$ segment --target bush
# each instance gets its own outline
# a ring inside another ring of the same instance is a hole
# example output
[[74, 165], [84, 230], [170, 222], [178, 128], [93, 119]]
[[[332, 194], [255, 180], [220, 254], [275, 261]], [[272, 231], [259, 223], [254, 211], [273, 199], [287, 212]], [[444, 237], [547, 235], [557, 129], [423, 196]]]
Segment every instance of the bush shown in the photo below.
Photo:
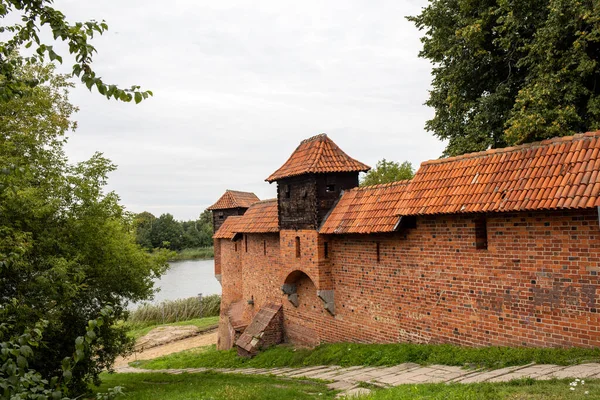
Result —
[[142, 305], [130, 314], [128, 321], [131, 324], [138, 325], [161, 324], [170, 323], [205, 317], [218, 316], [220, 312], [221, 297], [219, 295], [203, 296], [200, 302], [198, 297], [192, 297], [184, 299], [162, 301], [160, 304], [152, 304], [146, 303]]

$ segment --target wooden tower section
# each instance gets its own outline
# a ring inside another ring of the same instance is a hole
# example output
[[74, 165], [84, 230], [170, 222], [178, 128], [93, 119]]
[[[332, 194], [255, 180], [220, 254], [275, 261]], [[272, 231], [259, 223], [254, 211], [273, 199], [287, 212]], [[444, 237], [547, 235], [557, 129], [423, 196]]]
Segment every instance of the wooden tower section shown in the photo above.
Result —
[[236, 216], [243, 215], [250, 206], [250, 205], [261, 200], [254, 194], [255, 193], [230, 190], [226, 190], [226, 191], [219, 199], [219, 200], [207, 209], [212, 211], [213, 219], [213, 232], [217, 232], [228, 216]]
[[270, 183], [277, 182], [277, 191], [279, 226], [281, 230], [317, 229], [343, 190], [347, 190], [358, 186], [358, 172], [367, 172], [370, 167], [350, 157], [344, 152], [325, 134], [321, 134], [302, 141], [284, 165], [265, 180]]

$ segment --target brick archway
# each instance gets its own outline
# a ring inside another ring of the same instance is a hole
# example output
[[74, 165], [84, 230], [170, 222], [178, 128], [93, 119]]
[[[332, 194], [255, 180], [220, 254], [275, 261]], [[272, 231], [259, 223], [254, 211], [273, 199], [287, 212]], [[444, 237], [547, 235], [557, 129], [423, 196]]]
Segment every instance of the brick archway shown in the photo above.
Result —
[[323, 303], [317, 294], [316, 285], [309, 275], [300, 270], [295, 270], [289, 274], [285, 279], [282, 288], [284, 299], [284, 328], [286, 341], [296, 344], [311, 346], [319, 344], [320, 339], [318, 332], [318, 321], [323, 318], [324, 312]]

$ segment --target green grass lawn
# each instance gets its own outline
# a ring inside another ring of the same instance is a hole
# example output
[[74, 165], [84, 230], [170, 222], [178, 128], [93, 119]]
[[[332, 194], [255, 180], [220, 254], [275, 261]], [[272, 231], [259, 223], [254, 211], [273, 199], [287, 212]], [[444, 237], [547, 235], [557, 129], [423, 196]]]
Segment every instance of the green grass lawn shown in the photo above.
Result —
[[105, 393], [109, 387], [122, 386], [125, 394], [117, 399], [138, 400], [245, 400], [326, 399], [331, 399], [335, 397], [336, 392], [329, 390], [324, 383], [302, 380], [285, 379], [260, 376], [234, 375], [211, 373], [206, 373], [171, 375], [159, 373], [146, 373], [142, 374], [102, 374], [103, 383], [97, 390]]
[[212, 367], [216, 368], [273, 367], [297, 367], [319, 365], [329, 365], [352, 366], [360, 365], [371, 366], [387, 366], [410, 362], [422, 364], [436, 364], [493, 368], [500, 368], [531, 363], [567, 365], [600, 361], [600, 349], [589, 349], [571, 348], [567, 349], [537, 348], [514, 348], [496, 347], [470, 348], [448, 345], [388, 344], [359, 344], [338, 343], [334, 344], [324, 344], [312, 349], [299, 349], [289, 346], [279, 346], [266, 350], [250, 360], [237, 357], [235, 350], [217, 351], [214, 346], [177, 353], [151, 360], [140, 362], [138, 366], [149, 369]]
[[[129, 374], [102, 374], [103, 383], [97, 390], [101, 393], [114, 386], [123, 386], [125, 394], [117, 399], [140, 400], [152, 400], [156, 399], [167, 400], [242, 400], [331, 399], [335, 397], [336, 392], [329, 390], [324, 383], [307, 380], [283, 379], [273, 377], [207, 373], [171, 375], [159, 373]], [[571, 391], [570, 380], [534, 381], [529, 378], [506, 383], [456, 384], [433, 384], [403, 385], [388, 389], [377, 389], [369, 396], [360, 398], [367, 400], [406, 400], [410, 399], [455, 400], [493, 400], [508, 399], [517, 400], [600, 399], [600, 379], [586, 380], [584, 385], [579, 384]]]
[[196, 326], [200, 329], [203, 329], [218, 325], [219, 319], [218, 315], [215, 317], [210, 317], [181, 321], [173, 323], [163, 324], [156, 324], [146, 325], [142, 324], [130, 325], [131, 328], [128, 333], [128, 336], [137, 339], [145, 335], [155, 328], [163, 326], [177, 326], [192, 325]]
[[578, 384], [572, 391], [569, 384], [573, 380], [532, 381], [530, 378], [503, 383], [486, 383], [462, 385], [458, 384], [438, 384], [404, 385], [389, 389], [377, 390], [369, 396], [360, 398], [367, 400], [417, 400], [421, 399], [444, 400], [498, 400], [502, 399], [523, 400], [550, 400], [567, 399], [571, 400], [592, 399], [600, 399], [600, 379], [585, 380], [585, 385]]

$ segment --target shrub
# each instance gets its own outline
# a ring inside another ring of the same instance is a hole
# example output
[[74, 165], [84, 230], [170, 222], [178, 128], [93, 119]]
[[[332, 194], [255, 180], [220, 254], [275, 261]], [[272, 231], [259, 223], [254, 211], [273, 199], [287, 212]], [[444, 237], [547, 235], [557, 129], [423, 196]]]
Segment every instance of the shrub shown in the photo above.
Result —
[[188, 320], [219, 315], [221, 299], [220, 295], [213, 295], [202, 297], [200, 301], [198, 297], [192, 297], [184, 299], [162, 301], [160, 304], [152, 304], [146, 303], [142, 305], [130, 314], [128, 321], [130, 324], [139, 325], [162, 324]]

